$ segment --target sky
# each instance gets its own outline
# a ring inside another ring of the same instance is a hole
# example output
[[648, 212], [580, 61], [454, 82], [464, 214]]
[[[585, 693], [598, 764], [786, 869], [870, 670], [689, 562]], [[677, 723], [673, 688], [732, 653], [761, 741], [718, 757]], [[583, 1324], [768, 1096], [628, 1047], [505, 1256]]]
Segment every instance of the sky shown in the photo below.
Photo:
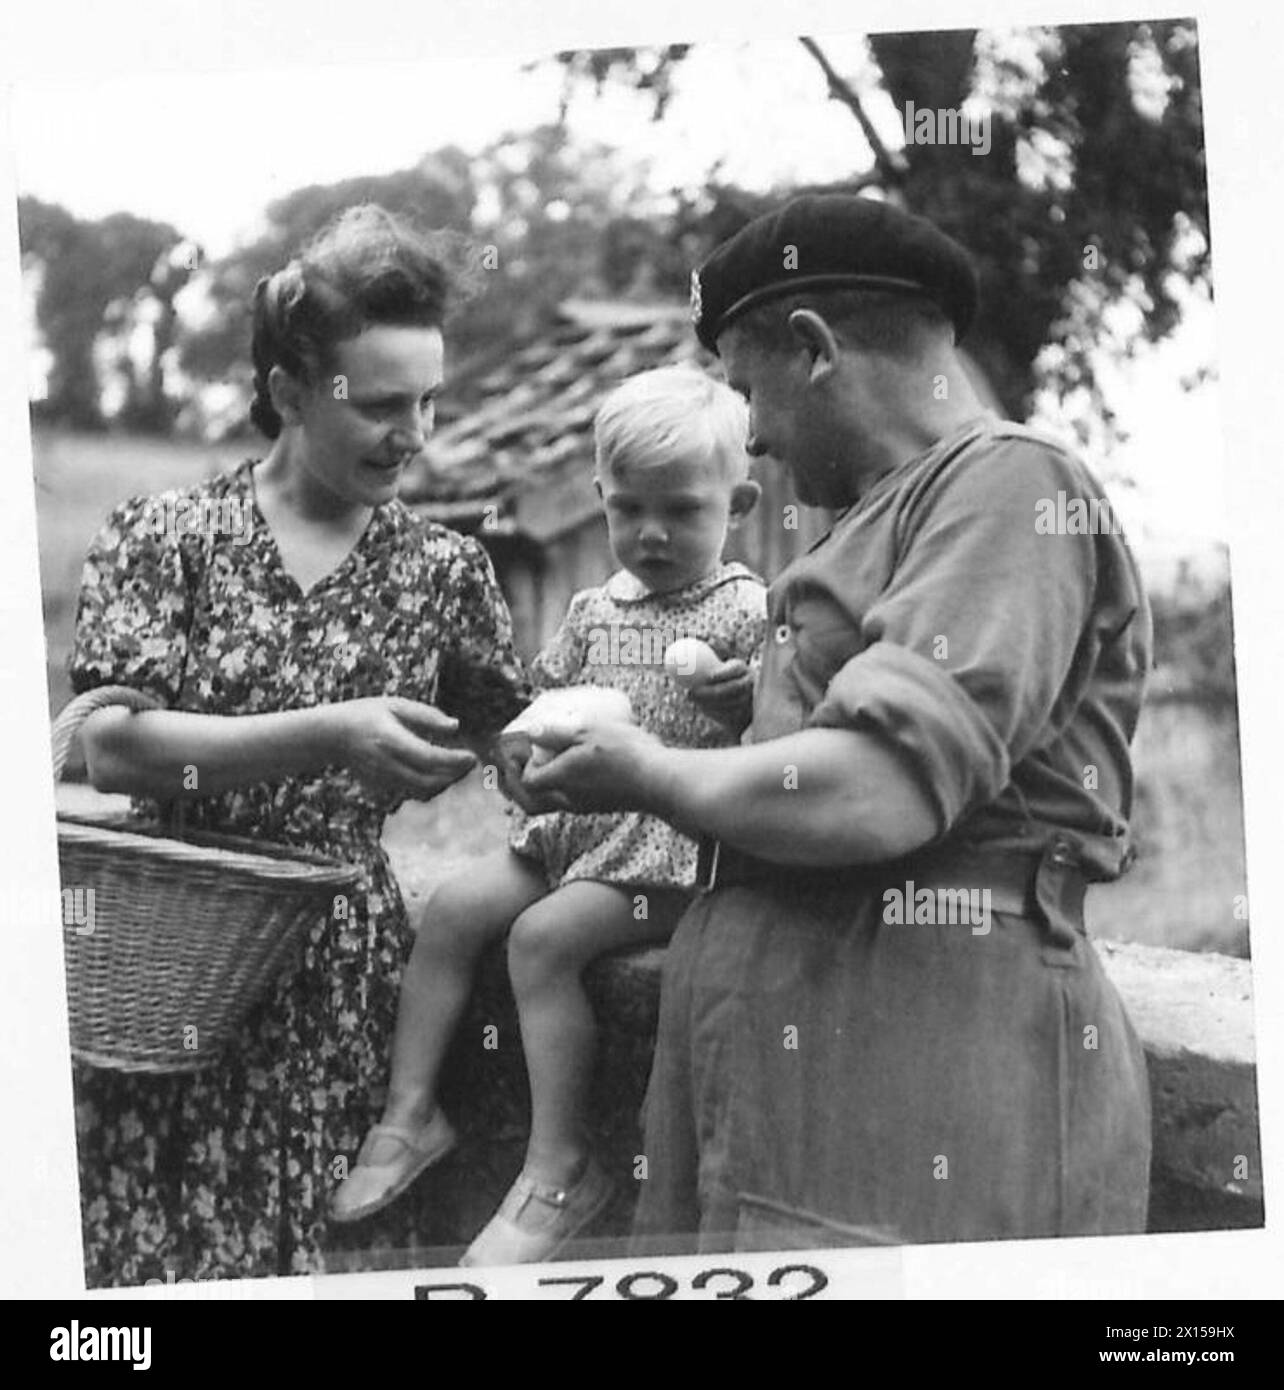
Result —
[[[556, 119], [561, 75], [550, 63], [454, 58], [441, 63], [119, 77], [113, 80], [19, 83], [13, 107], [18, 183], [22, 190], [94, 218], [119, 209], [170, 221], [218, 255], [252, 232], [258, 212], [271, 199], [305, 184], [408, 167], [429, 150], [451, 143], [473, 152], [506, 132]], [[777, 181], [834, 178], [865, 162], [868, 149], [850, 114], [823, 99], [823, 76], [794, 40], [758, 40], [750, 44], [699, 44], [686, 62], [678, 98], [663, 122], [651, 122], [646, 104], [626, 93], [586, 96], [570, 111], [571, 128], [587, 138], [607, 140], [654, 164], [657, 180], [679, 186], [698, 182], [718, 159], [730, 179], [757, 187]], [[827, 39], [831, 59], [850, 68], [864, 57], [862, 37]], [[273, 110], [297, 112], [305, 135], [292, 136], [264, 118], [264, 93], [271, 91]]]
[[[19, 189], [93, 218], [121, 209], [171, 222], [215, 257], [253, 234], [267, 202], [305, 184], [407, 167], [429, 150], [451, 143], [473, 152], [510, 130], [527, 128], [557, 117], [561, 73], [550, 63], [451, 56], [436, 63], [129, 76], [112, 79], [25, 82], [13, 89], [13, 127]], [[587, 140], [605, 140], [650, 165], [656, 187], [697, 186], [715, 165], [731, 181], [757, 188], [838, 178], [868, 165], [868, 148], [850, 113], [824, 96], [824, 77], [794, 39], [698, 43], [680, 71], [675, 97], [664, 121], [652, 122], [646, 101], [609, 87], [599, 97], [583, 91], [569, 110], [571, 130]], [[1134, 537], [1168, 549], [1227, 535], [1216, 383], [1183, 393], [1177, 379], [1215, 360], [1215, 325], [1210, 307], [1194, 306], [1173, 340], [1117, 376], [1111, 394], [1130, 439], [1101, 467], [1136, 479], [1136, 491], [1119, 499]], [[862, 37], [826, 35], [825, 51], [839, 71], [858, 74], [868, 59]], [[885, 138], [897, 139], [898, 115], [880, 93], [870, 112]], [[276, 118], [265, 117], [265, 92]]]

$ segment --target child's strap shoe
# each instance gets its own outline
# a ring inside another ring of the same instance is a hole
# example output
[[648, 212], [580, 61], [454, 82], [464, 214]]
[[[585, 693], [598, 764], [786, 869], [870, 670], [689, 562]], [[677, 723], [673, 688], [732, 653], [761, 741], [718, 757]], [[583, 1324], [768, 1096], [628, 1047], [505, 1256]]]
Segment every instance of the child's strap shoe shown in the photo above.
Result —
[[583, 1174], [570, 1188], [556, 1188], [521, 1173], [494, 1216], [469, 1247], [460, 1262], [464, 1267], [535, 1263], [551, 1258], [596, 1218], [611, 1201], [615, 1184], [591, 1156]]
[[341, 1224], [363, 1219], [386, 1207], [405, 1191], [427, 1168], [447, 1155], [457, 1144], [459, 1136], [439, 1108], [425, 1126], [414, 1131], [383, 1124], [375, 1125], [366, 1137], [352, 1171], [335, 1192], [331, 1208], [331, 1219]]

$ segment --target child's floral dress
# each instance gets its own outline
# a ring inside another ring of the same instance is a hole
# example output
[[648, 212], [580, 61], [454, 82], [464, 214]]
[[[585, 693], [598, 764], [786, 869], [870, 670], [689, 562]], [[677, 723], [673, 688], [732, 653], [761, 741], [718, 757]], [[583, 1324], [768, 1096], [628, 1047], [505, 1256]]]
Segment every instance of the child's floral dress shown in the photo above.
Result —
[[[727, 562], [691, 585], [663, 594], [650, 594], [635, 576], [621, 569], [601, 588], [582, 591], [573, 598], [558, 633], [531, 665], [532, 682], [538, 690], [583, 684], [611, 687], [628, 694], [637, 722], [671, 746], [703, 748], [731, 745], [737, 739], [723, 726], [701, 711], [663, 666], [664, 650], [679, 637], [703, 639], [724, 660], [739, 658], [756, 667], [766, 627], [766, 589], [756, 575], [739, 562]], [[540, 864], [552, 888], [574, 879], [665, 888], [692, 888], [695, 879], [697, 843], [660, 819], [639, 813], [584, 814], [555, 812], [529, 817], [514, 808], [509, 847]]]

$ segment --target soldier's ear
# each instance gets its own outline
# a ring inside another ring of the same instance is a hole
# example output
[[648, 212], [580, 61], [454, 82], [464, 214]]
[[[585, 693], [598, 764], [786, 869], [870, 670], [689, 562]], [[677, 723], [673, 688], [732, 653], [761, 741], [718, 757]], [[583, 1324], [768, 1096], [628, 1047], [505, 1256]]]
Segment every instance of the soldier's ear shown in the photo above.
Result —
[[762, 489], [757, 480], [745, 479], [732, 488], [729, 501], [729, 528], [734, 529], [742, 523], [754, 509], [761, 495]]
[[808, 353], [811, 360], [810, 379], [813, 383], [820, 383], [833, 373], [838, 364], [841, 348], [831, 327], [821, 315], [810, 309], [796, 309], [789, 315], [788, 322], [792, 334], [796, 340]]

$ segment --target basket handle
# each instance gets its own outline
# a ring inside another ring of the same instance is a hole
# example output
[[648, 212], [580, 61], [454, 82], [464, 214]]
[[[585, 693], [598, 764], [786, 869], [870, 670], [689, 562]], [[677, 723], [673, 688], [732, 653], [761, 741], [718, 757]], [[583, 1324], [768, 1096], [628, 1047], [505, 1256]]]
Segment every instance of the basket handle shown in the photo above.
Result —
[[154, 697], [136, 689], [120, 685], [108, 685], [91, 690], [73, 698], [58, 715], [52, 727], [52, 751], [54, 782], [62, 777], [74, 738], [90, 715], [103, 708], [114, 706], [123, 706], [136, 711], [165, 708], [163, 703]]

